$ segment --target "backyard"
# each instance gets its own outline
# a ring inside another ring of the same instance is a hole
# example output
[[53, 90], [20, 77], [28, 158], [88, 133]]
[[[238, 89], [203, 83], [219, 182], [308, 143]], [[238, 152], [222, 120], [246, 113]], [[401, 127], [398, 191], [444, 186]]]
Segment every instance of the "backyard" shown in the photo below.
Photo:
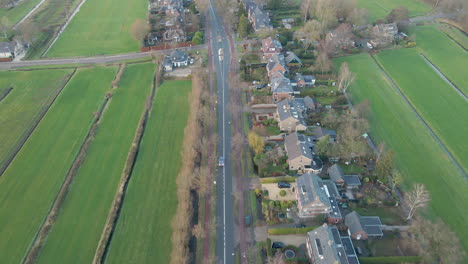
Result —
[[336, 59], [336, 64], [346, 61], [357, 75], [354, 84], [348, 89], [354, 103], [358, 103], [364, 100], [369, 100], [371, 104], [370, 129], [371, 136], [375, 139], [376, 143], [385, 142], [388, 149], [392, 149], [395, 153], [395, 161], [404, 178], [403, 188], [407, 189], [415, 182], [424, 183], [431, 194], [432, 198], [429, 209], [424, 214], [430, 217], [439, 216], [459, 235], [465, 248], [468, 248], [468, 217], [465, 213], [465, 206], [468, 202], [468, 195], [465, 191], [468, 187], [468, 183], [421, 122], [402, 98], [390, 85], [372, 59], [367, 53]]
[[6, 17], [11, 26], [12, 26], [17, 23], [36, 6], [41, 0], [22, 0], [24, 1], [19, 1], [19, 2], [15, 7], [11, 8], [0, 8], [0, 17]]
[[20, 263], [48, 212], [73, 161], [76, 156], [93, 120], [93, 113], [97, 111], [103, 100], [106, 91], [109, 87], [115, 73], [115, 68], [95, 67], [78, 71], [67, 85], [32, 135], [0, 179], [0, 236], [0, 252], [2, 252], [2, 263]]
[[37, 259], [37, 263], [88, 263], [92, 262], [96, 249], [114, 197], [136, 131], [137, 125], [144, 110], [145, 100], [150, 93], [152, 87], [153, 75], [155, 66], [151, 63], [129, 65], [125, 70], [118, 88], [112, 90], [113, 94], [100, 121], [99, 127], [89, 148], [83, 163], [78, 170], [64, 203], [56, 220]]
[[106, 262], [111, 263], [169, 263], [171, 251], [171, 238], [172, 232], [171, 223], [177, 207], [176, 178], [181, 164], [180, 157], [185, 126], [187, 121], [189, 108], [188, 97], [191, 90], [191, 81], [165, 81], [157, 90], [153, 107], [141, 145], [133, 173], [129, 183], [122, 210], [110, 246]]

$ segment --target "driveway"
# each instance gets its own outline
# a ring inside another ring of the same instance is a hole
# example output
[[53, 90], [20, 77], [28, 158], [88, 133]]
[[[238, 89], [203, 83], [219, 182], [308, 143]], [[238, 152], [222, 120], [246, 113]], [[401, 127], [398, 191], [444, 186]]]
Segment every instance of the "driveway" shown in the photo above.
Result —
[[279, 241], [284, 243], [287, 245], [293, 245], [298, 247], [306, 243], [306, 234], [297, 234], [293, 235], [268, 235], [268, 238], [270, 238], [272, 242]]
[[[262, 189], [267, 190], [268, 190], [269, 195], [269, 199], [274, 200], [281, 200], [279, 201], [288, 200], [296, 200], [296, 196], [294, 192], [292, 192], [293, 188], [295, 189], [296, 187], [296, 183], [291, 183], [291, 188], [284, 188], [282, 189], [278, 188], [278, 187], [277, 183], [271, 183], [267, 184], [262, 184]], [[281, 190], [285, 190], [287, 195], [283, 196], [279, 196], [281, 195], [279, 194]]]

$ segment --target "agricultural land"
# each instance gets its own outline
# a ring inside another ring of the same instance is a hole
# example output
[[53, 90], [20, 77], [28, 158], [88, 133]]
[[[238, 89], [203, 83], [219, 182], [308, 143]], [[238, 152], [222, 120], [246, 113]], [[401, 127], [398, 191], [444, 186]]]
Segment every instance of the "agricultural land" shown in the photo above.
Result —
[[0, 92], [0, 97], [4, 97], [0, 102], [0, 139], [0, 167], [4, 166], [5, 162], [13, 155], [20, 142], [29, 136], [28, 129], [32, 130], [35, 123], [47, 109], [70, 77], [72, 70], [40, 70], [36, 71], [24, 71], [0, 72], [0, 85], [3, 89]]
[[[94, 56], [95, 55], [134, 52], [138, 51], [139, 46], [137, 41], [133, 39], [130, 33], [130, 25], [137, 19], [144, 19], [147, 14], [147, 1], [143, 0], [131, 1], [117, 1], [106, 0], [102, 1], [94, 0], [88, 0], [81, 6], [80, 10], [75, 16], [62, 34], [46, 55], [48, 57]], [[111, 14], [106, 17], [101, 14]]]
[[41, 0], [22, 0], [24, 1], [19, 1], [19, 2], [15, 7], [7, 9], [8, 8], [1, 8], [0, 11], [0, 18], [5, 17], [7, 18], [10, 25], [13, 25], [17, 23], [33, 9]]
[[392, 9], [402, 6], [404, 6], [408, 9], [410, 17], [421, 16], [431, 11], [430, 6], [418, 0], [358, 0], [358, 7], [364, 8], [368, 10], [368, 16], [370, 21], [372, 22], [378, 19], [384, 19], [390, 13]]
[[170, 259], [171, 221], [177, 208], [176, 179], [181, 163], [180, 158], [185, 125], [187, 121], [189, 106], [188, 96], [191, 89], [191, 81], [165, 81], [157, 90], [154, 100], [154, 104], [141, 145], [133, 173], [127, 191], [121, 214], [112, 240], [107, 258], [107, 263], [168, 263]]
[[368, 54], [360, 54], [334, 60], [337, 65], [343, 62], [348, 62], [351, 68], [356, 74], [356, 80], [349, 90], [353, 102], [358, 103], [364, 100], [369, 100], [372, 111], [370, 119], [371, 129], [371, 136], [378, 142], [384, 141], [388, 147], [395, 152], [395, 160], [405, 179], [406, 187], [416, 182], [424, 183], [430, 192], [432, 197], [430, 209], [425, 213], [429, 216], [439, 216], [457, 232], [463, 242], [465, 248], [468, 248], [468, 225], [468, 218], [463, 209], [468, 202], [468, 194], [464, 191], [468, 188], [468, 184], [457, 168], [409, 106], [386, 78], [377, 65]]
[[88, 150], [83, 163], [79, 168], [55, 223], [48, 236], [38, 258], [38, 263], [91, 263], [93, 258], [117, 188], [130, 148], [132, 144], [137, 126], [144, 109], [145, 101], [151, 90], [154, 71], [154, 65], [151, 63], [128, 65], [118, 87], [111, 91], [112, 96], [101, 118], [100, 124]]
[[2, 206], [0, 210], [0, 252], [2, 252], [2, 262], [9, 263], [19, 263], [25, 255], [55, 198], [72, 163], [93, 121], [93, 114], [101, 105], [115, 73], [115, 68], [96, 67], [87, 69], [80, 69], [69, 82], [39, 125], [5, 172], [0, 178], [0, 202]]

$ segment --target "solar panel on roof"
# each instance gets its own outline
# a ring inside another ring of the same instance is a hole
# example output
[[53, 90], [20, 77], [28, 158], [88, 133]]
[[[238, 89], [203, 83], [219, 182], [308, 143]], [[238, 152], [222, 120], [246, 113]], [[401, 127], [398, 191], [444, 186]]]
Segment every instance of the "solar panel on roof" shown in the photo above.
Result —
[[365, 229], [369, 237], [370, 236], [379, 236], [383, 235], [383, 233], [380, 227], [381, 226], [365, 226]]
[[321, 246], [321, 242], [317, 237], [315, 240], [316, 245], [319, 255], [323, 256], [323, 250]]
[[348, 256], [347, 259], [349, 264], [359, 264], [358, 258], [355, 256]]
[[382, 224], [379, 217], [377, 216], [361, 216], [361, 224], [365, 226], [368, 225], [382, 225]]
[[342, 243], [347, 255], [353, 255], [355, 254], [354, 251], [352, 243], [350, 239], [348, 238], [350, 237], [341, 237]]

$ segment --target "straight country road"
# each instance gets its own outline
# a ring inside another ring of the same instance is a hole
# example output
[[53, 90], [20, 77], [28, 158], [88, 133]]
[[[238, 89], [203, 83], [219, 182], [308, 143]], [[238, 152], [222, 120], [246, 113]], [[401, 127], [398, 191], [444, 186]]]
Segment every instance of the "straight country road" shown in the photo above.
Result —
[[229, 107], [226, 105], [229, 101], [229, 81], [228, 83], [231, 56], [230, 51], [230, 45], [221, 20], [216, 11], [212, 1], [210, 1], [209, 12], [210, 18], [210, 23], [211, 47], [216, 75], [216, 81], [218, 96], [218, 155], [224, 157], [224, 166], [219, 167], [216, 176], [216, 188], [217, 194], [216, 217], [217, 221], [215, 254], [216, 256], [216, 263], [230, 264], [234, 264], [234, 239], [233, 190], [231, 168], [231, 143], [230, 116]]

